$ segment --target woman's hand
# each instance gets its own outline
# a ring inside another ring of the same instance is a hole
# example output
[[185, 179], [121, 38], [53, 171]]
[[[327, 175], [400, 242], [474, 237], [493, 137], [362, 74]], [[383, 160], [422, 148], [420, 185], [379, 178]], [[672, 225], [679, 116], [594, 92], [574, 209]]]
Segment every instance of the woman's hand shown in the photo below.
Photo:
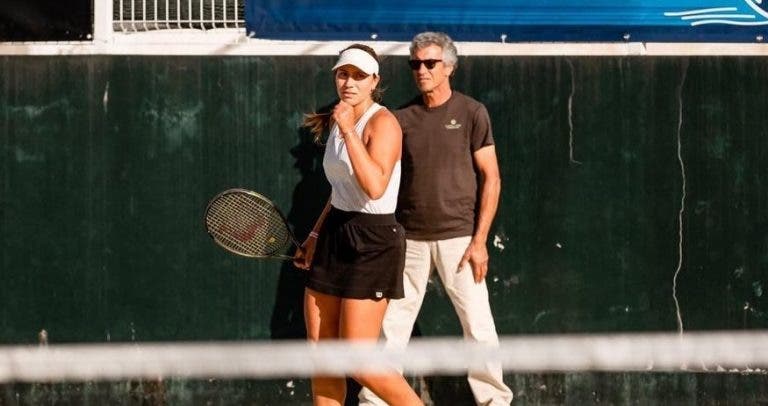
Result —
[[299, 249], [295, 252], [293, 263], [297, 268], [305, 270], [309, 270], [314, 256], [317, 240], [317, 236], [310, 235], [303, 243]]
[[339, 128], [339, 133], [341, 137], [345, 136], [347, 132], [353, 131], [355, 127], [354, 112], [353, 107], [349, 104], [341, 100], [334, 108], [332, 115], [334, 120], [337, 124]]

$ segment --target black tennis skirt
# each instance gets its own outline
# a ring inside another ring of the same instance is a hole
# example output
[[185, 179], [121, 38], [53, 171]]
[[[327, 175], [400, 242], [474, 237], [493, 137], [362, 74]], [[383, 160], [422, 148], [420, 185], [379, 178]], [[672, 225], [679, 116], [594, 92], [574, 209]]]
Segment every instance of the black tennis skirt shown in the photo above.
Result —
[[307, 274], [306, 286], [315, 291], [345, 298], [366, 299], [398, 299], [404, 297], [403, 278], [405, 255], [405, 235], [403, 227], [396, 221], [394, 214], [373, 214], [343, 211], [332, 207], [322, 226], [316, 248], [311, 269]]

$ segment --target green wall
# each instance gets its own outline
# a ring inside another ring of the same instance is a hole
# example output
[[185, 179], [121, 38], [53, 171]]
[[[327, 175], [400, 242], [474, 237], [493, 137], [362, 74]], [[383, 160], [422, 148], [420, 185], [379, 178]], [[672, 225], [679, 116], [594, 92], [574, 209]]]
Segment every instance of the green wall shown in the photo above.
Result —
[[[329, 70], [334, 57], [175, 57], [105, 56], [11, 57], [0, 57], [0, 344], [35, 343], [39, 330], [47, 329], [51, 343], [72, 342], [275, 339], [303, 336], [301, 274], [283, 262], [239, 259], [214, 246], [201, 225], [207, 199], [228, 187], [246, 187], [270, 196], [286, 212], [301, 240], [327, 197], [318, 150], [299, 127], [302, 114], [332, 104], [335, 95]], [[501, 204], [489, 244], [492, 259], [488, 278], [499, 334], [677, 330], [673, 281], [685, 330], [768, 328], [768, 62], [761, 57], [474, 57], [461, 59], [453, 86], [487, 104], [491, 116], [504, 181]], [[640, 385], [661, 396], [676, 394], [685, 402], [723, 397], [742, 400], [768, 393], [764, 380], [729, 382], [732, 376], [563, 374], [552, 376], [507, 376], [519, 399], [540, 402], [588, 398], [596, 384], [617, 402], [637, 397], [625, 388]], [[308, 400], [305, 380], [268, 382], [229, 382], [216, 389], [228, 395], [216, 403], [299, 404]], [[127, 385], [4, 386], [0, 401], [59, 395], [75, 403], [144, 392]], [[460, 327], [440, 285], [432, 284], [416, 332], [424, 336], [460, 334]], [[404, 57], [387, 57], [382, 64], [386, 104], [394, 108], [411, 98], [414, 90]], [[210, 382], [168, 382], [162, 390], [175, 402], [208, 391]], [[468, 396], [462, 377], [432, 381], [434, 395]], [[722, 385], [701, 384], [705, 379], [722, 379]]]

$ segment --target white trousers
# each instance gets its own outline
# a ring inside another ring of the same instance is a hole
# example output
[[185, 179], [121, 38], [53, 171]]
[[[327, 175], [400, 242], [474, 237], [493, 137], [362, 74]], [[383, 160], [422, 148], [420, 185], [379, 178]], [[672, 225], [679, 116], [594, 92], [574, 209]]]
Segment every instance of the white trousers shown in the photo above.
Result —
[[[382, 331], [387, 347], [404, 348], [407, 344], [424, 298], [432, 269], [436, 269], [444, 287], [453, 305], [462, 327], [465, 340], [497, 346], [499, 342], [489, 303], [488, 290], [485, 281], [476, 284], [469, 264], [459, 272], [458, 265], [472, 237], [468, 236], [438, 241], [428, 241], [406, 240], [406, 252], [404, 282], [405, 298], [390, 301], [383, 322]], [[468, 381], [477, 405], [509, 405], [513, 397], [512, 391], [504, 384], [501, 363], [487, 363], [483, 369], [472, 370], [468, 372]], [[363, 388], [359, 395], [360, 405], [387, 405], [370, 391]]]

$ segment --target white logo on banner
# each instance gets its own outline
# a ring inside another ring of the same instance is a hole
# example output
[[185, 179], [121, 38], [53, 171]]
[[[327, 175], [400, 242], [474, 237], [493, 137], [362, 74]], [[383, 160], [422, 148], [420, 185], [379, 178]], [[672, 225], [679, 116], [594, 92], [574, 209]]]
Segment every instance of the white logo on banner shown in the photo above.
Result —
[[[663, 14], [668, 17], [678, 17], [682, 20], [689, 21], [691, 26], [711, 24], [720, 24], [749, 26], [768, 25], [768, 0], [745, 0], [737, 3], [742, 7], [717, 7], [705, 8], [681, 11], [669, 11]], [[745, 10], [742, 3], [746, 3], [749, 8]]]

